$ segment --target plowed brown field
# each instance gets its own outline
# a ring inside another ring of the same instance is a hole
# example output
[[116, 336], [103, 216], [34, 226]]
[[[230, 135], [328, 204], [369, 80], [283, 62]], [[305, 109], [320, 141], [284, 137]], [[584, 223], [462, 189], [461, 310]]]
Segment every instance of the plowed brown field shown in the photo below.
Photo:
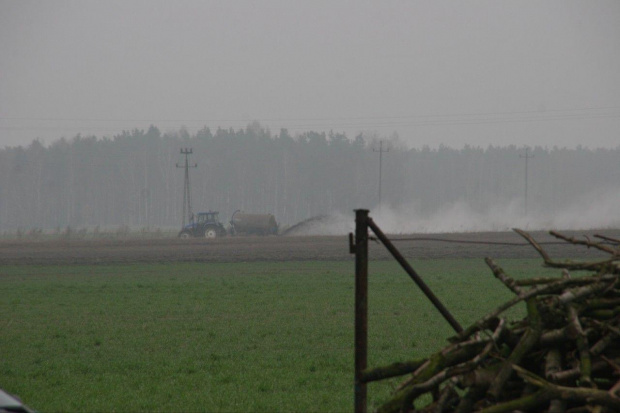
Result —
[[[0, 241], [0, 264], [84, 264], [166, 262], [230, 262], [332, 260], [352, 260], [346, 236], [318, 236], [294, 237], [270, 236], [266, 237], [227, 237], [213, 240], [199, 239], [182, 240], [174, 238], [164, 239], [88, 240], [61, 240], [45, 241], [9, 240]], [[530, 245], [484, 245], [472, 243], [443, 242], [429, 239], [452, 240], [475, 242], [524, 243], [522, 238], [511, 232], [496, 233], [471, 233], [399, 236], [391, 236], [405, 257], [412, 259], [435, 258], [482, 258], [488, 256], [495, 258], [535, 258], [539, 256]], [[603, 256], [595, 250], [560, 243], [544, 246], [552, 257], [595, 258]], [[370, 259], [386, 259], [390, 256], [381, 244], [370, 242]], [[620, 239], [620, 230], [606, 230], [585, 232], [568, 231], [563, 234], [578, 236], [600, 233]], [[554, 238], [543, 232], [532, 232], [533, 237], [542, 242], [558, 242]]]

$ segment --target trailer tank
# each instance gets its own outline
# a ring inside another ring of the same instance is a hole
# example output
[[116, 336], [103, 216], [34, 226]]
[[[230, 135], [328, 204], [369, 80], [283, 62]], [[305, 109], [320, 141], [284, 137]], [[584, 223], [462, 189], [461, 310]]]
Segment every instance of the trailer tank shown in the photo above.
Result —
[[238, 210], [232, 215], [230, 223], [232, 234], [244, 234], [267, 235], [274, 235], [278, 233], [278, 225], [273, 215], [269, 214], [247, 214]]

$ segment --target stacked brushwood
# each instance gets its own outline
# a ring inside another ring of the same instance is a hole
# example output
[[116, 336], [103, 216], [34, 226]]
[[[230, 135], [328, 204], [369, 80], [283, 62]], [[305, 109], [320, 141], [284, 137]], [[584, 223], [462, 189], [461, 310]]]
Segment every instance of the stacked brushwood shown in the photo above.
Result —
[[[390, 400], [378, 408], [379, 412], [503, 412], [620, 412], [620, 244], [620, 240], [598, 235], [597, 242], [572, 238], [552, 231], [551, 234], [570, 243], [598, 249], [611, 255], [607, 260], [580, 263], [554, 261], [530, 235], [515, 229], [540, 253], [546, 266], [562, 269], [561, 277], [514, 280], [490, 258], [485, 259], [493, 274], [516, 296], [449, 340], [450, 344], [428, 358], [395, 364], [365, 371], [361, 381], [368, 382], [412, 373], [399, 386]], [[502, 317], [505, 311], [520, 303], [526, 304], [527, 316], [523, 320], [510, 322]], [[572, 278], [571, 273], [584, 270], [590, 273]], [[433, 396], [419, 399], [425, 393]]]

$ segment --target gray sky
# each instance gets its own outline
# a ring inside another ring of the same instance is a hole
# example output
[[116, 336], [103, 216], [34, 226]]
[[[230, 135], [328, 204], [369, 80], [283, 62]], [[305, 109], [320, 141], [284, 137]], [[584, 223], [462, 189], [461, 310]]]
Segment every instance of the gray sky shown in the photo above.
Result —
[[152, 123], [167, 132], [185, 126], [191, 133], [203, 126], [239, 128], [256, 119], [276, 133], [283, 126], [293, 134], [307, 130], [345, 131], [351, 138], [360, 131], [386, 136], [396, 133], [411, 146], [518, 145], [617, 147], [620, 143], [620, 1], [606, 1], [306, 1], [161, 1], [44, 1], [0, 0], [0, 146], [26, 144], [39, 137], [46, 143], [79, 133], [110, 136], [124, 129], [145, 128]]

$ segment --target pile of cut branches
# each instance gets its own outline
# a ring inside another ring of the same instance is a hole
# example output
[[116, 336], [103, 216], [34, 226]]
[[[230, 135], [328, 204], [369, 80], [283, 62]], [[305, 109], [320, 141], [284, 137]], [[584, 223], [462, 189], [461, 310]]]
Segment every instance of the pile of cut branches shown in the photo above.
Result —
[[[530, 235], [515, 228], [542, 255], [546, 266], [562, 269], [562, 275], [556, 278], [512, 279], [489, 257], [486, 261], [496, 278], [514, 293], [515, 297], [452, 338], [448, 346], [428, 358], [401, 363], [365, 371], [362, 380], [368, 382], [412, 373], [400, 386], [389, 401], [379, 407], [378, 412], [416, 411], [425, 412], [563, 412], [620, 412], [620, 240], [599, 236], [600, 242], [571, 238], [555, 232], [550, 234], [569, 243], [598, 249], [611, 255], [603, 261], [578, 263], [554, 261]], [[501, 316], [508, 309], [519, 303], [525, 303], [528, 315], [523, 320], [509, 322]], [[416, 399], [425, 394], [432, 394], [424, 407], [416, 406]], [[569, 271], [592, 271], [587, 276], [571, 277]]]

